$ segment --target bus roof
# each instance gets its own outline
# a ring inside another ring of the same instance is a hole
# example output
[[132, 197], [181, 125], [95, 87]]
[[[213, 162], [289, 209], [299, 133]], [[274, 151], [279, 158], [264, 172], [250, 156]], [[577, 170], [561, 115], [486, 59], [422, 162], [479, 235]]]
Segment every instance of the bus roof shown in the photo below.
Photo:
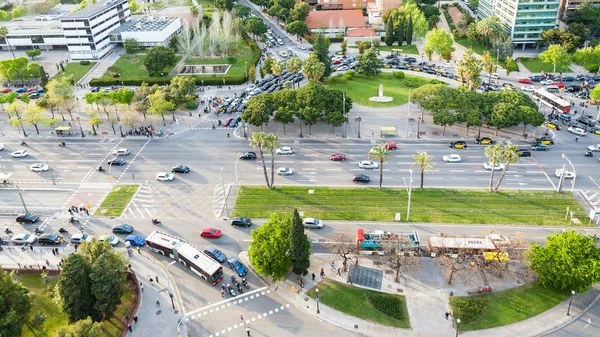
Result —
[[561, 105], [567, 106], [571, 106], [569, 102], [547, 91], [543, 88], [539, 88], [541, 89], [536, 89], [534, 92], [541, 96], [546, 97], [544, 98], [550, 99], [557, 103]]
[[431, 236], [429, 239], [429, 248], [451, 248], [468, 249], [491, 250], [495, 250], [496, 246], [492, 240], [487, 238], [480, 238], [458, 237], [449, 237]]
[[181, 239], [171, 235], [155, 230], [146, 238], [146, 241], [148, 241], [155, 244], [173, 249], [177, 246], [178, 242], [179, 243], [183, 241]]
[[177, 248], [177, 252], [180, 258], [182, 257], [195, 264], [196, 267], [212, 275], [220, 269], [221, 265], [213, 260], [209, 257], [190, 244], [189, 243], [185, 243]]

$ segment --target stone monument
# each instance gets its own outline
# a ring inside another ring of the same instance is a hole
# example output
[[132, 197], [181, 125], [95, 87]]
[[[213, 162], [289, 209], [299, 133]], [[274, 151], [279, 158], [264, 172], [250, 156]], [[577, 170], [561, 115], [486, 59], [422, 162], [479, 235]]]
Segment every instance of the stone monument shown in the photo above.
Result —
[[378, 96], [372, 97], [369, 98], [369, 100], [373, 102], [386, 103], [393, 101], [393, 98], [388, 96], [384, 96], [383, 89], [383, 85], [381, 84], [379, 85]]

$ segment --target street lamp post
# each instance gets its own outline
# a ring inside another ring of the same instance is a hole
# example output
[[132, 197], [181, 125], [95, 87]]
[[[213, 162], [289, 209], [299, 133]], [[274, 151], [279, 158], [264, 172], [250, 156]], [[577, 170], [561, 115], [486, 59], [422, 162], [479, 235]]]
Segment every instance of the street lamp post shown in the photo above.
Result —
[[172, 289], [171, 281], [170, 279], [168, 270], [170, 266], [176, 263], [178, 261], [173, 261], [166, 266], [166, 268], [165, 272], [168, 283], [169, 289], [168, 288], [170, 299], [171, 299], [172, 307], [175, 311], [174, 299], [174, 295]]
[[84, 131], [83, 133], [82, 127], [80, 121], [80, 117], [77, 117], [78, 125], [79, 125], [82, 138], [86, 137], [85, 136]]
[[573, 298], [575, 294], [575, 291], [571, 291], [571, 295], [568, 307], [568, 310], [566, 315], [569, 316], [570, 316], [570, 310]]
[[360, 131], [360, 125], [362, 118], [359, 116], [355, 119], [358, 123], [358, 138], [361, 138]]
[[56, 184], [53, 174], [52, 170], [51, 170], [48, 162], [48, 158], [46, 156], [46, 163], [49, 169], [49, 170], [53, 184], [53, 185], [57, 185]]
[[421, 117], [418, 117], [418, 126], [417, 135], [417, 139], [420, 139], [420, 129]]
[[[345, 110], [345, 93], [343, 90], [343, 104], [342, 115], [345, 115], [346, 111]], [[343, 128], [343, 133], [342, 137], [345, 138], [347, 137], [346, 128], [346, 121], [344, 121]]]
[[[570, 191], [573, 192], [575, 181], [576, 183], [576, 172], [573, 164], [572, 163], [564, 153], [562, 154], [562, 158], [567, 160], [567, 161], [571, 167], [573, 171], [573, 180], [572, 182]], [[564, 175], [564, 168], [563, 170], [563, 177]]]
[[21, 192], [21, 190], [18, 185], [15, 184], [15, 186], [17, 190], [22, 203], [25, 211], [25, 213], [29, 213], [25, 202]]
[[459, 331], [459, 325], [461, 322], [460, 318], [459, 320], [458, 318], [456, 321], [456, 337], [458, 337]]
[[247, 138], [247, 125], [248, 124], [244, 123], [243, 130], [243, 134], [244, 138]]
[[316, 288], [316, 294], [317, 310], [317, 314], [320, 314], [319, 299], [319, 290], [320, 289]]
[[[408, 191], [408, 197], [407, 214], [406, 221], [409, 222], [410, 220], [410, 209], [411, 205], [412, 187], [412, 183], [413, 181], [412, 176], [413, 170], [411, 169], [409, 169], [409, 185], [407, 189]], [[406, 182], [405, 180], [405, 184], [406, 186]]]

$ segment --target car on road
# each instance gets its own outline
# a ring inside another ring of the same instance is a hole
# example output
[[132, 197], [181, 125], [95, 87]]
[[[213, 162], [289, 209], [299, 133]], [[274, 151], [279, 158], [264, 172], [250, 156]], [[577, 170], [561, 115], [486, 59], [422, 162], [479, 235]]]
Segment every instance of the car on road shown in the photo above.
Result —
[[384, 147], [388, 150], [396, 150], [397, 148], [397, 143], [395, 142], [389, 141], [380, 145]]
[[144, 237], [133, 235], [128, 235], [125, 240], [125, 242], [131, 244], [129, 245], [139, 247], [144, 245], [146, 240], [145, 239]]
[[25, 150], [18, 150], [11, 153], [11, 157], [16, 158], [20, 158], [27, 157], [28, 155], [27, 151]]
[[554, 121], [550, 121], [546, 123], [546, 125], [547, 127], [552, 129], [561, 130], [561, 128], [562, 128], [558, 122]]
[[205, 255], [206, 254], [213, 259], [220, 263], [224, 263], [227, 259], [226, 255], [221, 251], [220, 250], [210, 246], [207, 246], [204, 251]]
[[113, 151], [112, 155], [113, 154], [115, 156], [126, 156], [130, 154], [130, 150], [126, 148], [120, 148], [120, 149]]
[[53, 234], [42, 234], [38, 239], [38, 243], [41, 245], [57, 245], [61, 244], [64, 240], [63, 237], [57, 234], [51, 233]]
[[20, 224], [32, 224], [38, 221], [39, 220], [39, 216], [29, 212], [24, 214], [19, 214], [16, 218], [16, 222]]
[[441, 67], [446, 68], [453, 68], [453, 64], [451, 63], [443, 63], [441, 66]]
[[134, 229], [131, 225], [125, 224], [121, 224], [113, 227], [112, 232], [115, 234], [129, 234], [133, 232], [134, 230]]
[[34, 172], [40, 172], [47, 171], [49, 170], [49, 166], [47, 164], [41, 163], [35, 163], [37, 164], [33, 164], [30, 166], [30, 170]]
[[116, 165], [121, 166], [126, 164], [126, 161], [124, 159], [118, 158], [114, 158], [107, 161], [107, 164], [111, 166]]
[[167, 172], [159, 172], [158, 174], [157, 172], [156, 179], [158, 181], [172, 181], [174, 178], [174, 174]]
[[368, 169], [375, 169], [379, 167], [379, 164], [375, 162], [371, 161], [360, 161], [358, 164], [359, 168]]
[[503, 89], [506, 90], [515, 90], [515, 86], [509, 83], [503, 83], [502, 86]]
[[597, 135], [600, 135], [600, 129], [596, 128], [592, 130], [590, 130], [590, 133]]
[[5, 147], [3, 143], [0, 143], [0, 151], [4, 150]]
[[[565, 169], [564, 172], [564, 178], [567, 179], [574, 179], [576, 176], [574, 172], [569, 171]], [[558, 179], [559, 178], [563, 175], [563, 169], [556, 169], [555, 171], [555, 175]]]
[[243, 226], [246, 227], [250, 227], [252, 224], [251, 219], [246, 217], [233, 217], [231, 221], [231, 225], [235, 227]]
[[176, 165], [172, 167], [171, 172], [178, 173], [188, 173], [190, 172], [190, 168], [184, 165]]
[[233, 270], [241, 277], [245, 276], [247, 274], [247, 270], [245, 266], [235, 257], [229, 257], [227, 260], [228, 264], [232, 270]]
[[230, 124], [234, 119], [234, 117], [230, 117], [226, 119], [222, 124], [224, 126], [229, 126]]
[[485, 145], [489, 145], [494, 143], [494, 140], [492, 138], [486, 137], [480, 137], [482, 138], [477, 138], [476, 141], [477, 144]]
[[572, 133], [579, 136], [585, 136], [587, 134], [585, 130], [581, 128], [575, 127], [569, 127], [567, 131], [570, 133]]
[[527, 78], [521, 78], [520, 80], [519, 78], [517, 82], [519, 83], [531, 85], [533, 83], [531, 79]]
[[520, 157], [531, 157], [532, 155], [530, 151], [531, 150], [525, 149], [517, 149], [516, 152], [519, 156]]
[[527, 92], [533, 92], [535, 89], [535, 87], [531, 85], [525, 85], [527, 86], [522, 86], [521, 89], [522, 91]]
[[301, 50], [305, 50], [308, 48], [306, 46], [302, 45], [298, 45], [297, 48]]
[[490, 77], [497, 80], [498, 78], [499, 80], [500, 76], [498, 73], [494, 73], [490, 74]]
[[110, 235], [101, 235], [97, 240], [101, 242], [108, 241], [111, 246], [116, 246], [120, 241], [120, 239], [118, 237]]
[[207, 238], [220, 238], [222, 234], [221, 231], [221, 230], [214, 228], [205, 228], [201, 230], [200, 237]]
[[243, 160], [255, 160], [257, 157], [255, 152], [245, 152], [241, 154], [239, 158]]
[[483, 164], [484, 169], [488, 170], [492, 170], [492, 166], [494, 170], [495, 171], [501, 171], [505, 169], [505, 165], [502, 163], [495, 163], [495, 166], [493, 166], [491, 162], [487, 162]]
[[368, 175], [363, 174], [353, 175], [353, 182], [362, 183], [366, 183], [370, 182], [370, 179]]
[[537, 143], [530, 146], [530, 150], [535, 151], [548, 151], [549, 149], [549, 145], [541, 144], [542, 143]]
[[83, 243], [81, 242], [86, 242], [88, 243], [92, 241], [93, 240], [93, 236], [86, 234], [78, 233], [76, 233], [72, 235], [70, 239], [70, 243], [76, 245]]
[[447, 155], [444, 155], [442, 158], [444, 162], [448, 162], [452, 163], [461, 162], [462, 160], [460, 155], [456, 154], [451, 154]]
[[594, 152], [600, 152], [600, 144], [595, 144], [588, 146], [588, 150]]
[[24, 93], [28, 90], [25, 88], [19, 88], [14, 91], [17, 93]]
[[340, 153], [335, 153], [337, 154], [331, 154], [329, 158], [332, 161], [344, 161], [346, 160], [346, 156], [345, 155]]
[[100, 88], [99, 87], [95, 87], [90, 90], [91, 93], [95, 93], [100, 91]]
[[14, 235], [11, 239], [12, 244], [30, 244], [34, 243], [37, 239], [35, 235], [27, 233], [20, 233], [22, 234], [18, 234]]
[[4, 94], [12, 92], [12, 89], [8, 88], [3, 88], [5, 89], [2, 89], [1, 93], [6, 93]]
[[554, 83], [554, 81], [550, 79], [548, 79], [540, 81], [540, 84], [543, 85], [553, 85]]
[[303, 221], [303, 226], [306, 228], [314, 228], [319, 229], [323, 227], [324, 225], [322, 221], [318, 219], [314, 218], [305, 218]]
[[291, 147], [284, 146], [276, 150], [276, 154], [285, 155], [289, 155], [294, 153], [293, 148]]
[[467, 148], [467, 145], [465, 141], [455, 141], [450, 143], [450, 148], [458, 149], [462, 149]]
[[546, 145], [554, 145], [554, 142], [552, 138], [550, 137], [540, 137], [535, 139], [535, 142], [538, 143]]
[[293, 170], [292, 168], [284, 167], [280, 167], [278, 168], [277, 169], [277, 175], [284, 176], [289, 176], [293, 175]]

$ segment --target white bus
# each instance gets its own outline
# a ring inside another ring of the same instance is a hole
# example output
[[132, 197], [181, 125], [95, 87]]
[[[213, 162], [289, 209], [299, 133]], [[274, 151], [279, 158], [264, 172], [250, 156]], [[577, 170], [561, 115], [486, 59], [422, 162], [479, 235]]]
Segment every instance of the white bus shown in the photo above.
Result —
[[194, 273], [203, 278], [212, 285], [216, 285], [223, 277], [223, 270], [221, 265], [204, 253], [182, 239], [159, 231], [153, 231], [146, 239], [146, 243], [151, 250], [155, 252], [171, 258], [181, 263], [190, 268]]
[[489, 238], [469, 237], [457, 237], [435, 236], [431, 236], [428, 240], [428, 247], [432, 257], [438, 256], [439, 254], [452, 255], [457, 254], [460, 252], [466, 252], [475, 255], [479, 255], [485, 252], [492, 252], [497, 250], [497, 247], [493, 239]]
[[534, 99], [549, 107], [565, 114], [570, 112], [571, 106], [569, 102], [549, 92], [542, 88], [534, 91], [533, 94]]

